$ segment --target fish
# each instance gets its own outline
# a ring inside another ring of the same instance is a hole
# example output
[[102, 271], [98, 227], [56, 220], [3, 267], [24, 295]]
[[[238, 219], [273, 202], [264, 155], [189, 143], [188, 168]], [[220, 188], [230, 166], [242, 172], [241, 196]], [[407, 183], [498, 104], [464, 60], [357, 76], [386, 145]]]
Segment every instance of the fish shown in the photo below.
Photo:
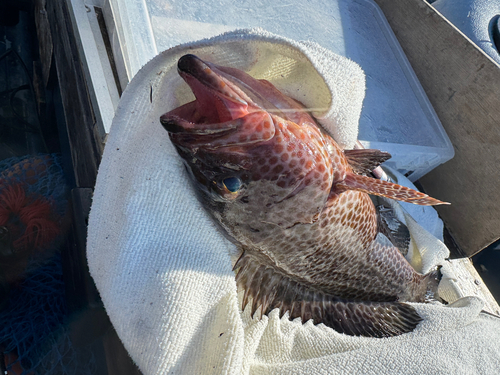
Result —
[[374, 195], [422, 205], [449, 204], [412, 189], [371, 177], [370, 172], [391, 156], [385, 151], [364, 149], [342, 149], [318, 123], [301, 103], [284, 94], [268, 81], [254, 78], [239, 69], [217, 65], [187, 53], [178, 60], [177, 69], [180, 76], [189, 86], [195, 96], [194, 100], [162, 115], [159, 120], [185, 164], [201, 201], [226, 236], [237, 245], [241, 253], [234, 265], [237, 286], [243, 293], [242, 310], [251, 305], [252, 317], [259, 309], [261, 317], [278, 307], [281, 318], [287, 311], [289, 319], [301, 318], [303, 323], [312, 319], [315, 325], [322, 323], [341, 333], [354, 336], [389, 337], [411, 332], [422, 319], [414, 307], [404, 302], [425, 302], [427, 293], [437, 284], [437, 271], [424, 275], [416, 272], [401, 253], [379, 229], [377, 211], [369, 195]]

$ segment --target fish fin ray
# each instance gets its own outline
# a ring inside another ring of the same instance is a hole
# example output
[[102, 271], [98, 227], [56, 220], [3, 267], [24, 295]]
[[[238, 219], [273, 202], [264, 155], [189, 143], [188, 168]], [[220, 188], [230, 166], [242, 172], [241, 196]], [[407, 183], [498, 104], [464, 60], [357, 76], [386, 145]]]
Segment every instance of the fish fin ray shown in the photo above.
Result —
[[404, 257], [408, 253], [410, 240], [410, 232], [405, 224], [396, 218], [393, 209], [379, 204], [377, 207], [378, 230], [387, 237], [394, 246], [398, 248]]
[[390, 182], [351, 173], [347, 173], [345, 178], [342, 182], [338, 183], [334, 186], [335, 192], [338, 193], [348, 190], [352, 190], [361, 191], [369, 194], [381, 196], [392, 199], [420, 205], [447, 205], [449, 203], [438, 200], [418, 191]]
[[261, 312], [266, 315], [273, 309], [278, 308], [280, 318], [288, 311], [290, 320], [300, 317], [303, 323], [312, 319], [314, 324], [322, 323], [338, 332], [353, 336], [377, 337], [378, 338], [395, 336], [412, 331], [422, 319], [411, 305], [399, 302], [375, 302], [349, 301], [317, 290], [305, 284], [292, 279], [282, 271], [268, 262], [263, 266], [261, 257], [246, 251], [243, 257], [249, 257], [242, 264], [247, 262], [256, 263], [251, 269], [251, 275], [238, 275], [237, 280], [238, 285], [244, 279], [246, 284], [237, 286], [245, 288], [245, 306], [249, 297], [253, 298], [251, 316], [261, 307]]
[[391, 154], [386, 152], [374, 149], [354, 149], [352, 150], [344, 150], [344, 154], [348, 160], [349, 164], [353, 169], [355, 173], [360, 174], [367, 174], [371, 172], [382, 163], [391, 158]]
[[238, 118], [230, 120], [225, 122], [212, 124], [194, 123], [184, 120], [177, 116], [173, 116], [166, 114], [161, 117], [160, 121], [165, 128], [176, 141], [179, 145], [185, 145], [192, 149], [202, 147], [208, 150], [214, 150], [225, 147], [232, 147], [256, 143], [266, 141], [275, 136], [275, 128], [271, 117], [266, 111], [255, 111]]

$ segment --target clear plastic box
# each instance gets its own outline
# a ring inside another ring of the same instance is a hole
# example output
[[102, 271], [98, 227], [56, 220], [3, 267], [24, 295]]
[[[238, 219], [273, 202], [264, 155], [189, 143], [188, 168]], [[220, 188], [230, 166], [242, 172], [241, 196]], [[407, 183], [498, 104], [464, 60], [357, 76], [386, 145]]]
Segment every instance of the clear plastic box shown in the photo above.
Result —
[[370, 0], [341, 0], [325, 2], [321, 0], [276, 0], [271, 3], [266, 0], [244, 0], [237, 2], [230, 0], [220, 0], [215, 2], [188, 0], [109, 0], [115, 23], [115, 30], [121, 51], [113, 51], [121, 53], [128, 80], [132, 77], [142, 66], [159, 52], [181, 43], [214, 36], [230, 30], [241, 28], [261, 27], [271, 32], [297, 40], [312, 40], [336, 53], [347, 57], [358, 63], [366, 73], [366, 94], [359, 126], [359, 139], [366, 148], [375, 148], [390, 152], [393, 157], [386, 163], [402, 172], [413, 182], [434, 168], [452, 158], [454, 154], [453, 147], [381, 10]]

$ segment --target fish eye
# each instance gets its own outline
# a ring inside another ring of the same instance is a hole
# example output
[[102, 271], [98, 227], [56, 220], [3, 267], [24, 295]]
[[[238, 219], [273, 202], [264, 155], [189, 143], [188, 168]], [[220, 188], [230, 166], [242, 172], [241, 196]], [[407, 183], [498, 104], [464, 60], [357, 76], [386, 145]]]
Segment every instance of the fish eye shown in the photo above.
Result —
[[223, 180], [222, 183], [227, 190], [232, 193], [235, 193], [239, 191], [242, 185], [242, 181], [239, 178], [235, 177], [228, 177]]

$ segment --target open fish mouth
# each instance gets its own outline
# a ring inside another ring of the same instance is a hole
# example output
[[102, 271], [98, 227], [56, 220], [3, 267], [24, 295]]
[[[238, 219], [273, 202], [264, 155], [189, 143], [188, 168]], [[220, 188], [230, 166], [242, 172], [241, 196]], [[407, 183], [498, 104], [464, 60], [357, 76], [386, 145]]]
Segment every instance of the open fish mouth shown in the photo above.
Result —
[[[181, 56], [178, 62], [178, 73], [190, 87], [196, 99], [161, 116], [160, 121], [163, 126], [171, 135], [181, 133], [190, 135], [189, 139], [192, 147], [199, 147], [204, 141], [207, 148], [227, 147], [265, 141], [271, 139], [274, 135], [270, 114], [281, 115], [285, 118], [281, 109], [270, 99], [269, 92], [277, 97], [281, 95], [272, 85], [265, 81], [258, 80], [237, 69], [219, 66], [204, 61], [192, 54]], [[235, 136], [227, 138], [227, 142], [211, 142], [225, 133], [235, 133]], [[203, 138], [194, 138], [197, 136], [208, 136]], [[177, 143], [183, 143], [180, 138]]]
[[[178, 60], [178, 73], [190, 87], [196, 99], [161, 116], [160, 121], [163, 126], [169, 133], [172, 140], [177, 147], [184, 148], [196, 153], [199, 148], [213, 151], [220, 148], [239, 147], [264, 142], [271, 139], [275, 134], [272, 118], [269, 113], [254, 102], [252, 98], [272, 107], [265, 98], [241, 79], [253, 82], [255, 86], [260, 83], [244, 73], [205, 62], [193, 55], [185, 55]], [[238, 149], [233, 149], [232, 153], [238, 153]], [[241, 167], [241, 163], [234, 163]]]
[[178, 60], [178, 72], [190, 87], [196, 97], [195, 101], [188, 103], [161, 116], [160, 121], [167, 131], [171, 133], [185, 132], [199, 134], [212, 134], [234, 129], [235, 125], [230, 121], [248, 114], [248, 99], [243, 91], [239, 90], [226, 79], [223, 73], [214, 65], [206, 63], [194, 55], [185, 55]]

